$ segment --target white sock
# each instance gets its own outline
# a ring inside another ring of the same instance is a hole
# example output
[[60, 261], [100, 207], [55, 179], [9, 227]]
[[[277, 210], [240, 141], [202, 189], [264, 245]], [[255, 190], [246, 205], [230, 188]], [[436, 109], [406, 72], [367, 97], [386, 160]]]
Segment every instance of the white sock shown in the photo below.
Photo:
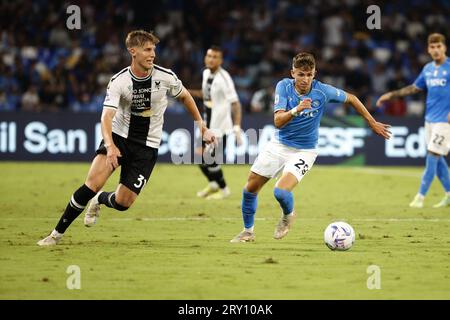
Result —
[[63, 235], [63, 233], [60, 233], [54, 229], [51, 234], [53, 237], [61, 238]]
[[230, 193], [229, 189], [226, 185], [226, 187], [221, 189], [222, 192], [227, 194]]
[[448, 192], [446, 192], [446, 196], [449, 197], [450, 197], [450, 191]]
[[249, 228], [244, 228], [244, 231], [252, 233], [254, 232], [254, 226], [253, 226]]
[[425, 198], [425, 196], [419, 193], [418, 192], [417, 196], [419, 200], [424, 200]]
[[219, 189], [219, 185], [218, 184], [216, 181], [213, 181], [209, 182], [209, 184], [210, 188], [215, 189]]

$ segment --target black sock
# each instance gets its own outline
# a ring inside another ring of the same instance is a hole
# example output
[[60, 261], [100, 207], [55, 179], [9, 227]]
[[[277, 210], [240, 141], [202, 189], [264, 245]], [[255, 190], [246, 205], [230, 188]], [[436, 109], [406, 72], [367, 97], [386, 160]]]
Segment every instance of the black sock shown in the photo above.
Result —
[[82, 185], [79, 189], [75, 191], [70, 200], [63, 214], [55, 228], [56, 231], [63, 234], [70, 225], [81, 213], [84, 209], [87, 204], [97, 193], [89, 189], [86, 185]]
[[208, 166], [209, 172], [209, 174], [212, 179], [212, 181], [216, 181], [221, 189], [225, 188], [226, 187], [226, 183], [224, 177], [223, 172], [220, 166], [220, 165], [215, 164], [215, 165]]
[[199, 165], [199, 166], [203, 174], [207, 177], [208, 181], [213, 181], [213, 178], [212, 178], [208, 169], [208, 165], [203, 164]]
[[99, 196], [99, 198], [98, 199], [100, 204], [104, 204], [108, 207], [113, 208], [119, 211], [125, 211], [129, 208], [116, 203], [115, 198], [115, 192], [102, 192]]

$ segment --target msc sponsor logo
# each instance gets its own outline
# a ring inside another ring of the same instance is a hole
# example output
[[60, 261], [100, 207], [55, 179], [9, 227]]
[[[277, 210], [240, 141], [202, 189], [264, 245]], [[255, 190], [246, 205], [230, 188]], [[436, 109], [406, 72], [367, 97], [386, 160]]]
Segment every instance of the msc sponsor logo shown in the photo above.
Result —
[[447, 80], [444, 78], [436, 78], [434, 79], [426, 79], [427, 87], [446, 86]]

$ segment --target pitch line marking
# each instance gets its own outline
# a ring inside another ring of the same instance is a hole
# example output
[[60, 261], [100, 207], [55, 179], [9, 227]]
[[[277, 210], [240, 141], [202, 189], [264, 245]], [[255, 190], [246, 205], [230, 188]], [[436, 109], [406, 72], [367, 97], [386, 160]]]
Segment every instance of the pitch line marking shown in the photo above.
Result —
[[[450, 222], [450, 218], [345, 218], [340, 216], [332, 218], [300, 218], [301, 220], [306, 221], [321, 221], [336, 220], [334, 221], [342, 220], [366, 222]], [[141, 217], [135, 217], [133, 218], [111, 218], [110, 221], [199, 221], [222, 220], [242, 220], [242, 217], [220, 217], [216, 218], [212, 217]], [[0, 218], [0, 221], [18, 221], [22, 220], [39, 221], [44, 221], [53, 220], [57, 217], [50, 217], [32, 218], [21, 217], [19, 218]], [[261, 221], [278, 220], [278, 218], [266, 218], [262, 217], [258, 218], [255, 217], [255, 220]]]
[[366, 168], [353, 168], [352, 171], [356, 171], [360, 173], [378, 175], [387, 175], [396, 176], [409, 177], [420, 178], [422, 174], [423, 173], [406, 172], [391, 170], [386, 169]]

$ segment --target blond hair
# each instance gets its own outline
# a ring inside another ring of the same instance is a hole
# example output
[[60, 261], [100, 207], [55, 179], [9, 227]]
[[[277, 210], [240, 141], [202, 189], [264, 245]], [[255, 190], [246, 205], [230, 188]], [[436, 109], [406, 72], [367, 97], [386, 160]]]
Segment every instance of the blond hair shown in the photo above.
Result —
[[155, 45], [159, 43], [159, 39], [151, 32], [148, 32], [144, 30], [135, 30], [128, 33], [125, 42], [127, 48], [138, 47], [143, 47], [145, 43], [150, 42]]

